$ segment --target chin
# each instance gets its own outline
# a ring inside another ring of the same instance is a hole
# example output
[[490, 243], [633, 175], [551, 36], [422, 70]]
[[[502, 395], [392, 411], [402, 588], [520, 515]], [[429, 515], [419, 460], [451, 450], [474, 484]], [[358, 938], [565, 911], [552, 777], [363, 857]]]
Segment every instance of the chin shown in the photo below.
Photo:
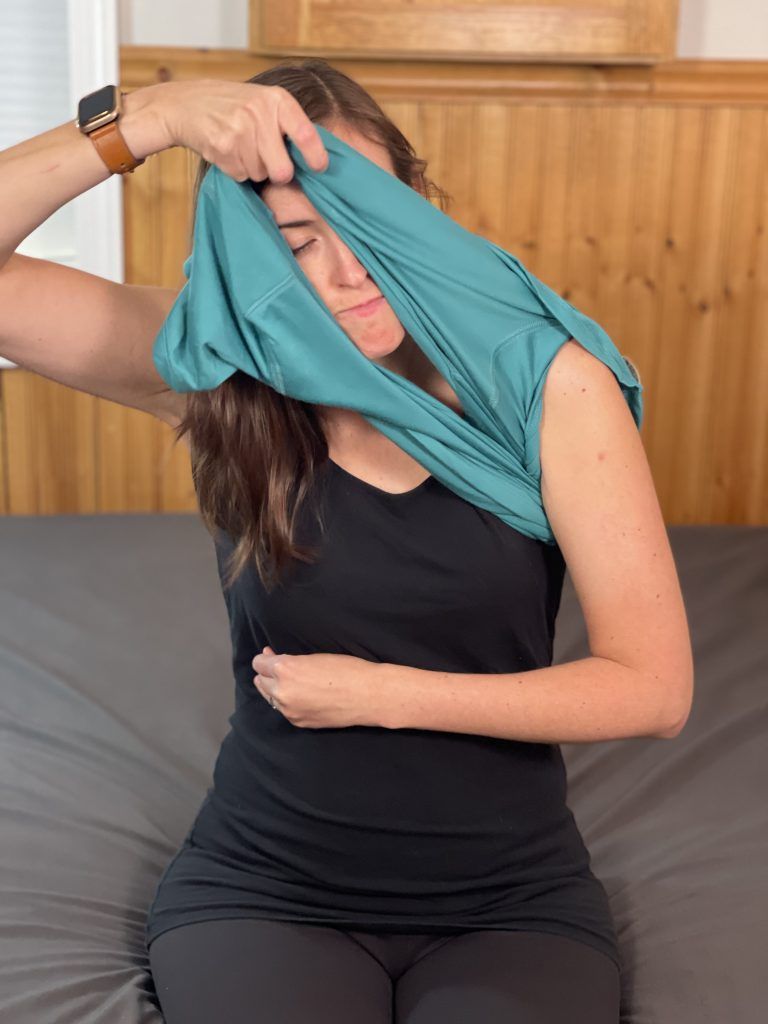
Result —
[[369, 339], [355, 340], [355, 343], [360, 350], [371, 359], [384, 359], [392, 356], [400, 349], [403, 339], [402, 335], [385, 339], [380, 337]]
[[364, 354], [373, 359], [380, 359], [394, 354], [401, 346], [406, 333], [397, 319], [395, 325], [390, 328], [383, 324], [360, 325], [357, 331], [347, 331], [348, 335], [355, 344]]

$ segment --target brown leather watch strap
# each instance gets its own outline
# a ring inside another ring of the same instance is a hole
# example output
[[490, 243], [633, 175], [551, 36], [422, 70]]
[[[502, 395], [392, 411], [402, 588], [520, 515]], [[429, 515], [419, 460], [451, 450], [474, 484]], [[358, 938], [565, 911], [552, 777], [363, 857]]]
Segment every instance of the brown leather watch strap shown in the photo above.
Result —
[[96, 148], [107, 167], [112, 173], [132, 173], [135, 168], [145, 162], [145, 158], [137, 160], [130, 151], [116, 121], [112, 121], [107, 124], [88, 133]]

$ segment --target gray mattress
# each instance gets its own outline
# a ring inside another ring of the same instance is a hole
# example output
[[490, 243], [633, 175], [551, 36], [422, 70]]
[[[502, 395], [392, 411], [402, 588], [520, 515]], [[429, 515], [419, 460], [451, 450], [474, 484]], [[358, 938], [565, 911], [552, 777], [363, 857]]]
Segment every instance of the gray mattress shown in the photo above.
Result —
[[[0, 805], [2, 836], [0, 927], [0, 1021], [25, 1024], [160, 1024], [143, 937], [145, 915], [161, 873], [183, 838], [205, 794], [234, 702], [228, 626], [211, 539], [196, 515], [142, 514], [0, 518]], [[768, 747], [768, 527], [674, 527], [669, 531], [691, 623], [696, 669], [694, 708], [684, 731], [673, 741], [647, 738], [561, 746], [569, 774], [569, 802], [612, 903], [624, 961], [621, 1022], [649, 1024], [759, 1024], [768, 1015]], [[584, 623], [567, 574], [554, 647], [556, 663], [588, 655]]]

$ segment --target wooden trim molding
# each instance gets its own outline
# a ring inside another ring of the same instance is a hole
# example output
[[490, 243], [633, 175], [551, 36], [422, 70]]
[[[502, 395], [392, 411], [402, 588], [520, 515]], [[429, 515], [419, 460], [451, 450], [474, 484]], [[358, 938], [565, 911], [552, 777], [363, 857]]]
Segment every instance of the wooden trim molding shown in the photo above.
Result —
[[[441, 62], [354, 60], [334, 57], [331, 62], [381, 98], [410, 101], [431, 100], [454, 102], [491, 98], [495, 101], [558, 102], [567, 99], [598, 103], [635, 101], [647, 106], [652, 104], [763, 105], [768, 104], [768, 61], [675, 60], [650, 66], [563, 65], [530, 63], [521, 64], [486, 62], [481, 64], [452, 61]], [[122, 85], [133, 89], [152, 82], [209, 77], [243, 81], [286, 58], [267, 57], [238, 50], [124, 46], [121, 50]]]

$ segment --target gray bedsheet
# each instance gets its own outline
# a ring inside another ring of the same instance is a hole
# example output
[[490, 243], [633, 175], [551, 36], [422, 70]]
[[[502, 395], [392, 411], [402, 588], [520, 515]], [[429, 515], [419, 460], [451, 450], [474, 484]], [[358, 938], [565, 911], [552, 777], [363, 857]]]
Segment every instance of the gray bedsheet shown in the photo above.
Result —
[[[143, 938], [144, 918], [160, 874], [185, 834], [210, 782], [211, 770], [233, 706], [228, 627], [211, 540], [196, 515], [137, 515], [0, 517], [0, 819], [2, 850], [0, 921], [0, 1021], [16, 1024], [160, 1024]], [[612, 902], [624, 958], [622, 1021], [630, 1024], [759, 1024], [768, 1013], [768, 829], [766, 741], [768, 737], [768, 527], [678, 527], [669, 530], [684, 592], [695, 648], [696, 688], [693, 712], [682, 734], [673, 740], [643, 739], [562, 746], [569, 772], [569, 802]], [[554, 659], [556, 663], [588, 654], [581, 611], [566, 575]]]

